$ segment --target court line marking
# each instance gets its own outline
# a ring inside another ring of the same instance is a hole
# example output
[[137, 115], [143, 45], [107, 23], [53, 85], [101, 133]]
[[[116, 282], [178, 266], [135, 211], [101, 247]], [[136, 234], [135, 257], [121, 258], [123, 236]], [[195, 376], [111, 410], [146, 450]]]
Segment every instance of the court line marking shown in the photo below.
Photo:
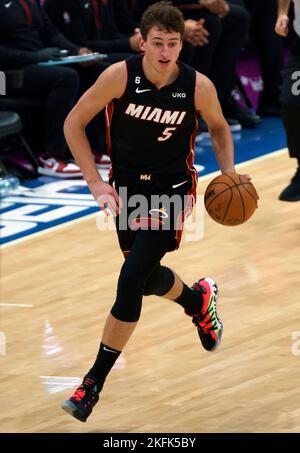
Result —
[[94, 213], [86, 215], [86, 216], [75, 219], [71, 221], [65, 222], [62, 224], [51, 227], [33, 234], [15, 240], [1, 245], [1, 249], [3, 249], [12, 245], [16, 245], [25, 241], [29, 239], [34, 239], [43, 235], [47, 233], [55, 232], [56, 230], [65, 228], [69, 226], [91, 218], [96, 216], [100, 211], [99, 209], [99, 212]]
[[[48, 234], [55, 232], [59, 229], [65, 228], [77, 223], [88, 220], [97, 216], [100, 211], [93, 213], [65, 223], [51, 227], [33, 234], [15, 240], [1, 245], [1, 249], [3, 249], [15, 245], [17, 245], [28, 240], [35, 239], [43, 235]], [[287, 152], [287, 147], [271, 152], [237, 164], [235, 166], [236, 170], [244, 167], [250, 164], [276, 156]], [[221, 173], [219, 170], [199, 177], [198, 181], [200, 182], [205, 181], [214, 177]]]
[[34, 305], [28, 304], [23, 304], [7, 303], [0, 303], [0, 307], [23, 307], [27, 308], [34, 307]]

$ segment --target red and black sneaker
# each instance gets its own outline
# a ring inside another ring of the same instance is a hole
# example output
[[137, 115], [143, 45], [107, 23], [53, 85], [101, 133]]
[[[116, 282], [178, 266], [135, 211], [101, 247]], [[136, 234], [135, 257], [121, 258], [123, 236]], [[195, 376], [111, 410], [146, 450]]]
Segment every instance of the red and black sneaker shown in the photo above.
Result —
[[217, 313], [217, 307], [216, 307], [218, 296], [218, 288], [216, 282], [210, 278], [202, 278], [192, 286], [192, 289], [201, 293], [203, 300], [203, 304], [201, 312], [198, 314], [193, 314], [192, 322], [197, 328], [199, 337], [203, 347], [208, 351], [213, 351], [217, 348], [221, 341], [223, 329], [222, 323]]
[[99, 390], [96, 381], [91, 377], [86, 376], [83, 380], [82, 384], [78, 387], [73, 395], [67, 400], [62, 403], [61, 407], [68, 413], [80, 421], [85, 422], [91, 413], [95, 405], [99, 399]]

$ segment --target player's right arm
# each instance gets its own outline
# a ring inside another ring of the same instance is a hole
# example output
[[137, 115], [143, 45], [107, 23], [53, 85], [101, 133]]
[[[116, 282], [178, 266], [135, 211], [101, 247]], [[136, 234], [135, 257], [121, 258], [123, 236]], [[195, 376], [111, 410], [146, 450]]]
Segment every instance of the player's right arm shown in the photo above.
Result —
[[278, 9], [278, 16], [277, 21], [275, 27], [275, 32], [279, 35], [284, 37], [288, 35], [288, 28], [289, 20], [288, 13], [291, 0], [279, 0]]
[[[106, 204], [113, 213], [118, 212], [121, 205], [121, 201], [115, 189], [103, 181], [97, 169], [91, 148], [85, 132], [85, 129], [88, 123], [115, 98], [120, 98], [125, 90], [127, 79], [127, 73], [126, 64], [124, 61], [110, 66], [101, 74], [93, 86], [88, 89], [82, 96], [66, 118], [64, 125], [64, 131], [66, 140], [74, 158], [81, 169], [84, 177], [87, 182], [92, 193], [101, 208], [105, 208]], [[112, 199], [115, 200], [115, 206], [112, 206]]]

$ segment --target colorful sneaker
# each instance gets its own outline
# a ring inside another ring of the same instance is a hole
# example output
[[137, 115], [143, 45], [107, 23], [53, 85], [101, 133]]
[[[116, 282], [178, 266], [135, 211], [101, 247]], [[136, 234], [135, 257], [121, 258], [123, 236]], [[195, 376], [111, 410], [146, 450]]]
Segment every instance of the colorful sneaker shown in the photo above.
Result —
[[200, 314], [196, 315], [193, 315], [192, 321], [197, 328], [199, 337], [203, 347], [208, 351], [214, 351], [218, 346], [221, 340], [223, 329], [222, 323], [217, 313], [217, 309], [216, 307], [218, 295], [218, 290], [216, 282], [210, 278], [202, 278], [192, 286], [192, 289], [201, 293], [203, 298], [203, 306]]
[[67, 400], [63, 402], [61, 406], [64, 410], [75, 418], [85, 423], [91, 413], [95, 405], [99, 399], [99, 391], [96, 382], [93, 378], [85, 376], [83, 380], [82, 384], [78, 387], [73, 395]]

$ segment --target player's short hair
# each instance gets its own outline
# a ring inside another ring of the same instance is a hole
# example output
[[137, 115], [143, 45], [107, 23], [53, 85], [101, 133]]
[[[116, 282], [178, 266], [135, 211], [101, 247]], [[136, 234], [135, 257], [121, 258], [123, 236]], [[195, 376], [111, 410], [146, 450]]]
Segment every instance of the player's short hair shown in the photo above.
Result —
[[160, 30], [170, 32], [180, 32], [181, 41], [183, 39], [184, 29], [185, 28], [184, 19], [183, 15], [179, 9], [174, 6], [168, 1], [160, 1], [149, 6], [145, 11], [140, 22], [141, 34], [145, 42], [149, 32], [152, 27], [156, 27]]

